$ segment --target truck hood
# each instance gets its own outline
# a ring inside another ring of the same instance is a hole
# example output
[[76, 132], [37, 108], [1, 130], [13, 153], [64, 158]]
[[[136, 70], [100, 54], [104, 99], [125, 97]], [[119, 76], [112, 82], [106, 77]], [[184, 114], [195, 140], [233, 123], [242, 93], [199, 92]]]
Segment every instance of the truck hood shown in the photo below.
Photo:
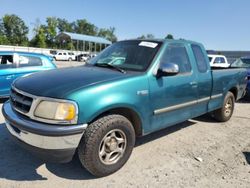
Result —
[[131, 74], [125, 74], [104, 68], [94, 67], [81, 66], [81, 67], [68, 68], [45, 71], [29, 75], [16, 80], [13, 85], [16, 88], [22, 91], [38, 96], [50, 97], [55, 98], [64, 98], [68, 94], [74, 91], [84, 87], [114, 80], [131, 76]]

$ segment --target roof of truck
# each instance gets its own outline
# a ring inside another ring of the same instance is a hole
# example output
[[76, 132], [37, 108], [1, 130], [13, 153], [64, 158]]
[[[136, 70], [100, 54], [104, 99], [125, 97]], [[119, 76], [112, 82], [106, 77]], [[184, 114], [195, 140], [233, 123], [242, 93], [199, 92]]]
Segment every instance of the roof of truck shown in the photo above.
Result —
[[[180, 43], [193, 44], [201, 45], [202, 44], [194, 41], [182, 39], [130, 39], [133, 40], [141, 41], [156, 42], [176, 42]], [[128, 40], [123, 40], [126, 41]]]

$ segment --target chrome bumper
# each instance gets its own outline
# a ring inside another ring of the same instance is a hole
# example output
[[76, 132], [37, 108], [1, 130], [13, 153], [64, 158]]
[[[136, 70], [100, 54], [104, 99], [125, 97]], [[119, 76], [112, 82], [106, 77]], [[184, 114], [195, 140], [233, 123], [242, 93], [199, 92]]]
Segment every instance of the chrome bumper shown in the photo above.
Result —
[[66, 136], [56, 136], [56, 137], [40, 135], [31, 133], [20, 129], [15, 128], [9, 124], [7, 120], [6, 119], [6, 124], [5, 122], [7, 128], [11, 134], [20, 140], [32, 146], [43, 149], [70, 149], [77, 148], [83, 134], [84, 133], [72, 135]]
[[45, 149], [53, 150], [64, 149], [74, 149], [78, 147], [78, 145], [87, 126], [87, 124], [79, 125], [63, 125], [65, 126], [57, 125], [52, 125], [41, 123], [36, 122], [22, 116], [13, 111], [8, 101], [3, 106], [2, 111], [6, 121], [6, 126], [8, 130], [13, 136], [27, 144], [38, 148]]

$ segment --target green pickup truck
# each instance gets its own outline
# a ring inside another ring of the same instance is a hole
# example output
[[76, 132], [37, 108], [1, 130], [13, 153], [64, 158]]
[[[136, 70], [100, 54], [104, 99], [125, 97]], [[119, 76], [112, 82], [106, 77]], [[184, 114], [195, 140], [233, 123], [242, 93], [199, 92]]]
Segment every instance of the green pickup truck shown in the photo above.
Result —
[[2, 111], [6, 121], [6, 126], [14, 139], [23, 146], [40, 157], [57, 162], [69, 162], [76, 152], [83, 166], [94, 175], [99, 177], [108, 175], [120, 169], [126, 162], [130, 156], [134, 146], [136, 137], [145, 135], [201, 115], [210, 112], [215, 119], [222, 122], [228, 121], [233, 113], [235, 101], [241, 98], [245, 92], [247, 80], [247, 70], [235, 68], [211, 70], [206, 52], [202, 45], [195, 42], [183, 40], [127, 40], [113, 44], [84, 66], [54, 70], [33, 74], [16, 80], [12, 85], [10, 100], [3, 105]]

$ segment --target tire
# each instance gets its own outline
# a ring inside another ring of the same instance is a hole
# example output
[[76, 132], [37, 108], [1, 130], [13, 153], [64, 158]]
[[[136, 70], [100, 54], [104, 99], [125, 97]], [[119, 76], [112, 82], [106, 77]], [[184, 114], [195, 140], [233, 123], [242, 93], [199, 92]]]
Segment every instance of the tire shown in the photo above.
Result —
[[133, 127], [131, 123], [128, 119], [123, 116], [119, 115], [108, 115], [101, 118], [90, 124], [86, 130], [78, 148], [78, 154], [81, 164], [92, 174], [97, 177], [101, 177], [109, 175], [115, 172], [121, 168], [125, 164], [129, 158], [132, 152], [135, 142], [135, 132]]
[[72, 58], [69, 58], [68, 61], [72, 61]]
[[224, 122], [228, 121], [231, 117], [233, 113], [235, 104], [235, 98], [232, 92], [228, 92], [225, 97], [224, 99], [222, 108], [219, 109], [214, 111], [213, 114], [213, 116], [217, 121]]

